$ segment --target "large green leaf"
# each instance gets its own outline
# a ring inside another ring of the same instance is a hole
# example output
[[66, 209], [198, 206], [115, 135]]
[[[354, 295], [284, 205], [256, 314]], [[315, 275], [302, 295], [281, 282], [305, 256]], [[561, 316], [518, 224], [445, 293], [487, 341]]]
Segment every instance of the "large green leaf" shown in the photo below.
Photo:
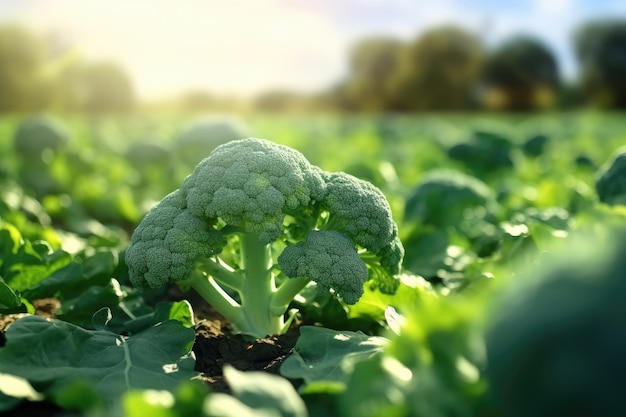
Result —
[[124, 392], [131, 389], [159, 389], [172, 390], [182, 381], [188, 380], [198, 375], [194, 370], [195, 361], [189, 353], [194, 340], [195, 332], [174, 320], [168, 320], [129, 338], [105, 331], [90, 331], [59, 320], [49, 321], [37, 316], [27, 316], [10, 325], [6, 333], [7, 344], [0, 350], [0, 372], [26, 378], [35, 388], [52, 393], [63, 389], [68, 383], [78, 380], [87, 381], [107, 402], [112, 403]]
[[305, 383], [318, 382], [337, 382], [342, 383], [347, 380], [347, 371], [346, 367], [358, 362], [369, 359], [381, 352], [388, 343], [388, 339], [383, 337], [369, 336], [361, 332], [337, 331], [319, 327], [309, 326], [303, 326], [300, 330], [300, 336], [295, 346], [294, 353], [285, 360], [281, 367], [281, 374], [287, 378], [296, 379], [304, 379]]

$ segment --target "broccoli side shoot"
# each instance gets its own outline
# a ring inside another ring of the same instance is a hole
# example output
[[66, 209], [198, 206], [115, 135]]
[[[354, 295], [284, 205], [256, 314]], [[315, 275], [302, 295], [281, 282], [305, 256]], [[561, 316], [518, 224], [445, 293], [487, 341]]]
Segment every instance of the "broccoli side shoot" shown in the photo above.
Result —
[[293, 298], [313, 280], [321, 292], [331, 290], [348, 304], [357, 303], [366, 281], [388, 293], [395, 291], [404, 253], [389, 205], [382, 192], [369, 183], [343, 173], [328, 173], [311, 164], [297, 150], [262, 139], [251, 138], [228, 142], [219, 146], [194, 169], [177, 190], [167, 196], [148, 213], [134, 232], [126, 256], [133, 285], [156, 287], [174, 283], [193, 288], [230, 321], [235, 330], [258, 338], [285, 331], [289, 323], [284, 316]]

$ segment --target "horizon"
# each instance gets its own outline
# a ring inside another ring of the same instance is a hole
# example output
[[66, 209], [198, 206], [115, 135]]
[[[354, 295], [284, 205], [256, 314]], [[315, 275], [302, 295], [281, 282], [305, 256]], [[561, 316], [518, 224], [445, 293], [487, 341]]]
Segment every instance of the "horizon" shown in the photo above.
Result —
[[188, 0], [183, 7], [170, 0], [5, 0], [0, 3], [0, 23], [17, 22], [44, 36], [51, 36], [62, 45], [75, 48], [85, 59], [114, 61], [127, 71], [132, 80], [139, 99], [145, 101], [164, 99], [188, 91], [204, 91], [220, 95], [233, 95], [245, 98], [273, 89], [310, 93], [326, 90], [347, 74], [348, 50], [353, 43], [367, 36], [393, 36], [403, 40], [409, 40], [430, 29], [447, 24], [454, 24], [479, 35], [487, 47], [491, 47], [516, 34], [535, 35], [548, 46], [557, 59], [562, 77], [568, 81], [576, 77], [576, 66], [570, 41], [573, 30], [586, 21], [597, 18], [626, 18], [626, 3], [613, 0], [538, 0], [501, 4], [493, 0], [480, 0], [466, 6], [459, 0], [443, 0], [434, 5], [408, 0], [346, 0], [340, 3], [329, 0], [267, 0], [255, 3], [238, 0], [224, 4], [212, 1]]

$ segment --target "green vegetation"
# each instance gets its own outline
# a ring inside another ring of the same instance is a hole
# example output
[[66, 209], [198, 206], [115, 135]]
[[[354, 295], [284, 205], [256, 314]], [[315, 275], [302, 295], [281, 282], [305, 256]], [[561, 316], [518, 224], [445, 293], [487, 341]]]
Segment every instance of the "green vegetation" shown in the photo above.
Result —
[[[626, 220], [623, 147], [626, 142], [626, 122], [622, 114], [564, 113], [540, 115], [311, 116], [307, 117], [250, 116], [244, 120], [258, 139], [234, 139], [208, 148], [196, 168], [184, 166], [175, 154], [177, 134], [186, 126], [186, 117], [54, 117], [63, 128], [62, 146], [41, 146], [34, 177], [55, 187], [38, 187], [23, 176], [29, 165], [12, 140], [29, 117], [0, 118], [0, 201], [0, 321], [4, 325], [0, 346], [0, 414], [102, 416], [313, 416], [417, 416], [504, 417], [578, 414], [612, 416], [622, 412], [619, 378], [623, 369], [624, 227]], [[218, 337], [242, 340], [248, 347], [274, 332], [299, 337], [289, 357], [265, 357], [276, 366], [274, 373], [242, 371], [240, 362], [208, 358], [222, 367], [219, 375], [201, 375], [196, 367], [207, 350], [195, 350], [204, 334], [206, 300], [231, 330]], [[203, 382], [215, 377], [228, 383], [229, 393], [213, 392]]]

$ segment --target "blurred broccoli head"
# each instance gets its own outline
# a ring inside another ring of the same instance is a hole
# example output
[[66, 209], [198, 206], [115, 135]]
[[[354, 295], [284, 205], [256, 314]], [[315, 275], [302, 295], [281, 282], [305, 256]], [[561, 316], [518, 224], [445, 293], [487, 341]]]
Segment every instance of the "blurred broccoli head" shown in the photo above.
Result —
[[598, 195], [601, 202], [611, 205], [626, 205], [626, 148], [622, 148], [616, 152], [613, 158], [600, 168], [597, 175], [595, 184]]
[[250, 136], [250, 127], [242, 120], [233, 116], [207, 117], [200, 118], [192, 122], [187, 126], [175, 137], [174, 146], [175, 151], [183, 161], [192, 165], [196, 164], [215, 148], [220, 145], [228, 142], [234, 140], [242, 139]]
[[497, 204], [492, 191], [485, 183], [477, 178], [457, 171], [445, 170], [436, 170], [427, 173], [406, 200], [404, 216], [406, 220], [416, 220], [424, 224], [438, 227], [457, 226], [461, 223], [468, 210], [479, 209], [485, 218], [497, 210]]
[[25, 159], [36, 161], [41, 159], [44, 152], [48, 150], [53, 153], [61, 149], [66, 146], [69, 140], [69, 134], [65, 126], [58, 120], [48, 115], [34, 115], [23, 120], [19, 125], [15, 133], [13, 143], [16, 153]]
[[580, 241], [572, 240], [564, 254], [545, 258], [525, 275], [520, 275], [507, 291], [500, 295], [497, 305], [493, 308], [495, 317], [487, 332], [488, 376], [492, 398], [499, 414], [511, 417], [596, 416], [623, 416], [626, 408], [626, 400], [623, 395], [623, 379], [626, 374], [626, 302], [626, 230], [622, 228], [609, 239], [584, 236]]

